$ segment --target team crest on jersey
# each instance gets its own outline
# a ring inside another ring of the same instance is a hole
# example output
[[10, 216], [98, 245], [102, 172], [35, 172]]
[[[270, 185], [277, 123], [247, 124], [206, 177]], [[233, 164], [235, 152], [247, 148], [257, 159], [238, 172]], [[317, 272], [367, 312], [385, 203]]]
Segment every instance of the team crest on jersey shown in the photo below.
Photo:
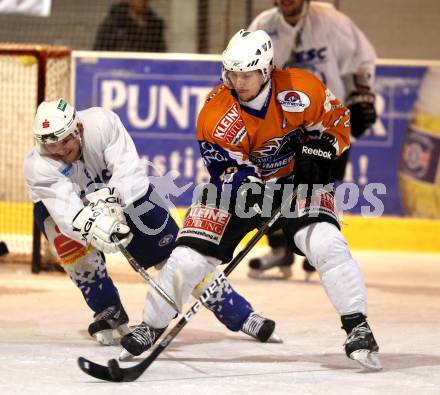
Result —
[[251, 162], [255, 164], [261, 171], [262, 176], [265, 177], [269, 176], [275, 173], [280, 169], [289, 165], [294, 158], [301, 145], [304, 134], [304, 130], [297, 128], [282, 136], [273, 138], [265, 142], [263, 146], [251, 153], [250, 158]]
[[243, 138], [246, 133], [246, 130], [243, 119], [241, 117], [238, 110], [238, 104], [234, 102], [234, 104], [220, 119], [214, 129], [213, 136], [217, 139], [224, 141], [229, 144], [233, 145], [237, 145]]
[[310, 99], [308, 95], [303, 92], [296, 90], [290, 90], [286, 91], [278, 92], [277, 99], [281, 105], [282, 109], [287, 112], [302, 112], [310, 106]]
[[160, 240], [158, 244], [161, 247], [163, 247], [169, 244], [173, 241], [174, 237], [174, 235], [172, 234], [168, 234], [164, 236], [160, 239]]

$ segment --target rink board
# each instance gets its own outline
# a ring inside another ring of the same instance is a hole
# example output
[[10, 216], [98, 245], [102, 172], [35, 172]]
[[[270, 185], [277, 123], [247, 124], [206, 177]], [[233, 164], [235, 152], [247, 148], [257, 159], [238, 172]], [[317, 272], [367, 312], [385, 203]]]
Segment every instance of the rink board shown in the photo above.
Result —
[[[100, 105], [111, 109], [119, 115], [133, 138], [151, 177], [176, 169], [180, 175], [176, 180], [178, 186], [191, 185], [185, 193], [170, 196], [174, 205], [181, 207], [188, 206], [192, 198], [192, 186], [207, 180], [206, 170], [201, 162], [194, 136], [194, 127], [198, 110], [203, 103], [203, 98], [212, 86], [219, 82], [220, 58], [214, 55], [162, 54], [153, 55], [104, 53], [79, 51], [74, 53], [72, 74], [75, 102], [79, 109], [95, 105]], [[438, 237], [440, 226], [438, 221], [404, 219], [398, 187], [397, 168], [399, 163], [402, 140], [424, 71], [429, 66], [438, 66], [439, 62], [410, 62], [391, 60], [380, 61], [377, 83], [380, 119], [367, 136], [354, 143], [346, 180], [359, 189], [359, 199], [355, 207], [345, 210], [343, 231], [354, 248], [368, 249], [372, 248], [402, 250], [439, 251], [440, 247]], [[0, 234], [30, 234], [32, 227], [32, 205], [28, 203], [0, 202]], [[378, 218], [351, 216], [373, 206], [365, 197], [365, 186], [368, 182], [386, 185], [386, 195], [379, 195], [377, 190], [372, 194], [383, 202], [383, 215]]]

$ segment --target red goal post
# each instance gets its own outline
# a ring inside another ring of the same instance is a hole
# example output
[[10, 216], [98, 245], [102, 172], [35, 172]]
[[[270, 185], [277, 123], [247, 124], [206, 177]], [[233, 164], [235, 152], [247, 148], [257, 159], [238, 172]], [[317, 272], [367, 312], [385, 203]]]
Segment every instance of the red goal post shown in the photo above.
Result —
[[60, 97], [71, 99], [71, 51], [68, 47], [28, 44], [0, 43], [0, 198], [0, 241], [5, 242], [10, 252], [0, 258], [9, 262], [15, 262], [19, 261], [32, 263], [32, 272], [38, 272], [43, 268], [42, 257], [46, 255], [50, 257], [47, 248], [41, 248], [41, 235], [33, 220], [33, 206], [28, 197], [22, 167], [24, 156], [33, 147], [33, 138], [31, 128], [33, 120], [38, 104], [45, 100], [54, 100]]

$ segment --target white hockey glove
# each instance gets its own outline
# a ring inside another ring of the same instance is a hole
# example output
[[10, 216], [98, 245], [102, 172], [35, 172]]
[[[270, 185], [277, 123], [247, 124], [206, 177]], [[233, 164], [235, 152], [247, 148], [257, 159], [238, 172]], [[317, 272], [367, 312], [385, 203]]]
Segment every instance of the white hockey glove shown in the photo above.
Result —
[[94, 210], [100, 210], [106, 215], [113, 217], [119, 220], [121, 223], [126, 224], [126, 219], [122, 207], [122, 202], [119, 194], [116, 188], [112, 187], [104, 187], [96, 191], [88, 194], [87, 193], [86, 197], [89, 202], [89, 206]]
[[105, 253], [114, 253], [119, 251], [118, 247], [111, 239], [111, 235], [116, 234], [120, 240], [122, 245], [127, 246], [130, 242], [133, 236], [128, 226], [124, 224], [116, 218], [108, 215], [103, 211], [87, 206], [80, 210], [73, 220], [73, 230], [81, 235], [81, 239], [90, 245]]

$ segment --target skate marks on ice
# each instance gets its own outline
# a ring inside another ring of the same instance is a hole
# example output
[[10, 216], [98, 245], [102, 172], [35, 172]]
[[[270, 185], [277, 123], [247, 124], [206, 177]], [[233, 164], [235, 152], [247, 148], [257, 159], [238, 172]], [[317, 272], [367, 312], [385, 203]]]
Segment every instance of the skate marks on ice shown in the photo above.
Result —
[[[304, 371], [304, 364], [317, 365], [311, 370], [349, 370], [359, 372], [374, 372], [363, 368], [355, 361], [350, 359], [345, 355], [342, 345], [340, 352], [328, 353], [307, 353], [307, 346], [300, 347], [296, 344], [284, 344], [260, 343], [240, 332], [234, 333], [223, 333], [221, 330], [188, 329], [171, 344], [167, 350], [157, 361], [183, 364], [189, 366], [196, 371], [204, 371], [204, 364], [225, 364], [230, 367], [231, 374], [233, 374], [235, 364], [267, 364], [269, 369], [272, 363], [280, 368], [284, 364], [287, 371], [292, 372], [291, 364], [298, 364], [299, 371]], [[396, 371], [424, 367], [440, 367], [440, 355], [416, 353], [393, 353], [379, 352], [378, 354], [384, 371]], [[134, 357], [130, 362], [137, 364], [150, 354], [147, 352], [138, 357]], [[241, 350], [238, 356], [229, 358], [225, 357], [232, 349]], [[209, 350], [209, 352], [203, 352], [203, 356], [193, 356], [202, 352], [202, 350]], [[127, 363], [121, 363], [121, 367], [127, 367], [132, 365]], [[112, 347], [116, 356], [118, 347]], [[107, 360], [103, 359], [99, 362], [106, 365]], [[255, 349], [260, 349], [262, 353], [255, 353]], [[88, 353], [88, 357], [93, 357], [92, 353]]]
[[[167, 351], [134, 383], [107, 383], [85, 375], [77, 368], [77, 355], [85, 355], [104, 365], [117, 355], [118, 347], [93, 347], [89, 341], [67, 343], [19, 343], [0, 344], [0, 361], [4, 369], [0, 379], [0, 394], [39, 394], [47, 392], [61, 395], [85, 393], [100, 395], [129, 391], [133, 395], [149, 393], [167, 395], [175, 394], [188, 395], [242, 394], [247, 393], [260, 394], [264, 393], [279, 394], [295, 393], [306, 394], [338, 394], [347, 384], [360, 386], [358, 394], [397, 394], [408, 393], [438, 394], [428, 388], [440, 382], [440, 355], [403, 353], [381, 354], [384, 371], [365, 374], [355, 361], [350, 361], [342, 352], [320, 353], [298, 353], [298, 346], [283, 350], [284, 345], [243, 344], [227, 341], [222, 344], [203, 345], [199, 347], [180, 343], [180, 353]], [[122, 367], [129, 367], [132, 363], [123, 363]]]
[[42, 289], [24, 288], [18, 288], [14, 287], [14, 288], [10, 287], [0, 286], [0, 295], [25, 295], [35, 293], [40, 293], [49, 292], [47, 291]]
[[[197, 364], [214, 363], [237, 364], [243, 363], [256, 364], [287, 364], [291, 363], [306, 364], [315, 364], [324, 369], [337, 370], [370, 371], [361, 367], [356, 361], [350, 359], [345, 355], [342, 345], [340, 352], [330, 353], [306, 353], [307, 346], [300, 347], [296, 344], [283, 344], [261, 343], [240, 332], [235, 333], [218, 330], [192, 329], [188, 328], [169, 346], [167, 350], [157, 361], [175, 362], [183, 364], [191, 364], [194, 370], [202, 369], [202, 365], [197, 368]], [[382, 364], [383, 371], [392, 371], [409, 369], [421, 367], [440, 367], [440, 355], [416, 353], [393, 353], [379, 352], [378, 356]], [[223, 357], [232, 349], [241, 349], [243, 355], [231, 358]], [[94, 352], [87, 352], [88, 356], [93, 360], [95, 352], [100, 354], [101, 346], [92, 344]], [[106, 350], [113, 350], [113, 354], [106, 351], [105, 355], [114, 358], [119, 351], [119, 347], [107, 347]], [[133, 358], [130, 362], [136, 364], [143, 360], [149, 354], [148, 351], [140, 356]], [[201, 351], [210, 348], [209, 356], [197, 357], [193, 355]], [[252, 351], [256, 348], [264, 349], [264, 354], [256, 354]], [[99, 363], [106, 365], [107, 361], [104, 357]], [[127, 363], [121, 363], [121, 367], [127, 367], [132, 365]], [[297, 333], [296, 337], [300, 337]]]
[[[163, 369], [170, 368], [173, 362], [192, 366], [192, 369], [203, 371], [203, 364], [218, 364], [223, 365], [233, 374], [235, 364], [247, 364], [252, 371], [252, 364], [267, 364], [268, 369], [272, 364], [276, 364], [276, 369], [281, 369], [284, 363], [287, 370], [291, 370], [290, 363], [319, 365], [322, 369], [337, 370], [360, 370], [358, 364], [346, 357], [341, 349], [341, 353], [299, 353], [282, 351], [279, 355], [277, 350], [269, 350], [269, 348], [275, 347], [283, 349], [284, 345], [264, 345], [263, 353], [251, 353], [247, 349], [247, 355], [228, 358], [222, 356], [222, 346], [218, 349], [211, 349], [210, 354], [217, 354], [218, 356], [199, 357], [194, 355], [197, 351], [189, 348], [184, 355], [176, 356], [174, 351], [166, 351], [158, 360], [161, 364]], [[63, 361], [74, 367], [76, 363], [77, 354], [82, 353], [92, 354], [103, 363], [117, 354], [118, 347], [91, 347], [81, 342], [79, 343], [59, 344], [49, 343], [0, 343], [0, 361], [7, 362], [10, 366], [12, 359], [16, 365], [39, 366], [43, 369]], [[424, 367], [440, 367], [440, 355], [409, 353], [379, 353], [385, 371], [393, 371]], [[128, 363], [124, 363], [120, 365], [126, 367], [138, 362], [139, 356]], [[301, 371], [305, 370], [303, 365], [299, 365]], [[228, 342], [228, 348], [234, 346]], [[63, 369], [60, 364], [59, 369]]]
[[[341, 353], [310, 354], [270, 355], [255, 354], [242, 357], [231, 358], [201, 357], [179, 356], [172, 355], [162, 356], [159, 360], [163, 362], [167, 361], [168, 363], [175, 362], [184, 364], [188, 366], [197, 367], [199, 371], [204, 364], [209, 364], [213, 363], [226, 364], [230, 367], [231, 375], [233, 375], [234, 369], [233, 365], [245, 363], [250, 365], [255, 364], [267, 364], [269, 374], [271, 364], [275, 364], [274, 373], [278, 372], [278, 369], [283, 369], [282, 365], [285, 364], [284, 370], [291, 372], [297, 371], [289, 364], [293, 363], [298, 364], [298, 371], [305, 371], [309, 370], [304, 366], [310, 366], [310, 371], [339, 370], [350, 370], [362, 373], [376, 373], [376, 371], [361, 368], [358, 363], [347, 358], [341, 350]], [[436, 355], [403, 353], [401, 354], [386, 354], [378, 353], [383, 368], [380, 372], [395, 371], [425, 367], [440, 367], [440, 356]], [[165, 354], [171, 354], [170, 351]], [[313, 367], [311, 365], [317, 365]]]

